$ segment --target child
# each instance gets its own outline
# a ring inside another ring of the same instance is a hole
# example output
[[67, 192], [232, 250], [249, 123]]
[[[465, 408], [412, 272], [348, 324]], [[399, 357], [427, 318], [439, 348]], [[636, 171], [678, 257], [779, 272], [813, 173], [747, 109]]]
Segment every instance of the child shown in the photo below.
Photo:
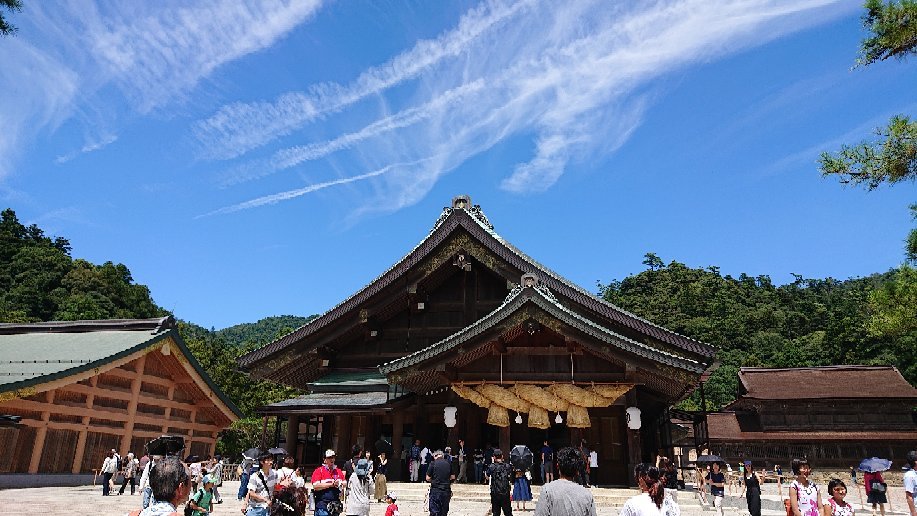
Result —
[[840, 479], [832, 479], [828, 485], [828, 492], [830, 496], [824, 505], [825, 511], [825, 516], [854, 516], [854, 511], [853, 506], [844, 501], [847, 491], [845, 484]]
[[396, 504], [396, 497], [394, 493], [391, 492], [386, 495], [385, 500], [388, 505], [384, 516], [399, 516], [399, 510]]
[[202, 480], [201, 486], [190, 499], [190, 506], [193, 511], [192, 516], [208, 516], [212, 510], [213, 489], [214, 481], [210, 475], [205, 475]]

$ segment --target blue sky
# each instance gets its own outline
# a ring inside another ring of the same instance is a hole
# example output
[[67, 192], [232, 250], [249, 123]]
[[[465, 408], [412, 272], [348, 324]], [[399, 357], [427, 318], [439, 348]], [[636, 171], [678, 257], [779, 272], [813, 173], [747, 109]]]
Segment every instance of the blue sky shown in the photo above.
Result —
[[322, 313], [363, 286], [419, 243], [453, 195], [470, 194], [504, 236], [539, 261], [586, 288], [640, 271], [646, 251], [695, 266], [719, 265], [724, 273], [767, 274], [780, 283], [802, 276], [848, 278], [887, 270], [901, 264], [913, 197], [912, 183], [868, 192], [820, 177], [815, 163], [820, 152], [858, 141], [895, 114], [916, 112], [914, 64], [891, 62], [851, 71], [862, 32], [860, 3], [823, 0], [634, 2], [582, 1], [416, 2], [214, 1], [196, 2], [25, 2], [24, 11], [10, 16], [20, 33], [0, 41], [0, 204], [50, 233], [71, 239], [74, 257], [125, 263], [158, 303], [185, 320], [219, 328], [272, 315]]

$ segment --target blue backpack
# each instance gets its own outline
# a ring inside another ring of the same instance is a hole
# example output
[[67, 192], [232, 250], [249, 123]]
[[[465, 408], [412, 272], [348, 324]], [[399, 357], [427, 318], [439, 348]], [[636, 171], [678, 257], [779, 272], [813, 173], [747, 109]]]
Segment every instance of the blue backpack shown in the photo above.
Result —
[[354, 469], [354, 470], [358, 477], [363, 478], [367, 477], [369, 473], [370, 467], [370, 463], [367, 459], [363, 458], [358, 460]]

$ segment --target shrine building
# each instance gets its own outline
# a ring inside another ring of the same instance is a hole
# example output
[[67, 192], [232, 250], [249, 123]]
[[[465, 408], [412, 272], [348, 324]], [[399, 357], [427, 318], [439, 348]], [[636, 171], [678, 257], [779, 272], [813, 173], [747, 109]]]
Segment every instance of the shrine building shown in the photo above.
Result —
[[214, 455], [218, 433], [240, 417], [240, 411], [209, 378], [179, 336], [173, 317], [136, 320], [105, 320], [0, 324], [0, 444], [0, 487], [34, 487], [38, 485], [79, 485], [92, 478], [112, 448], [124, 457], [129, 452], [142, 457], [146, 443], [164, 434], [184, 436], [186, 454]]
[[389, 479], [405, 479], [400, 454], [416, 438], [432, 448], [456, 447], [459, 437], [465, 440], [468, 451], [491, 444], [507, 451], [515, 444], [524, 444], [537, 453], [546, 438], [555, 449], [585, 440], [599, 455], [596, 484], [626, 485], [636, 462], [651, 461], [666, 439], [662, 433], [669, 407], [691, 393], [714, 362], [715, 348], [671, 331], [614, 306], [535, 261], [496, 233], [492, 224], [468, 196], [459, 196], [445, 209], [425, 238], [409, 253], [365, 287], [304, 326], [238, 359], [239, 366], [254, 378], [268, 380], [304, 390], [308, 394], [260, 408], [261, 416], [278, 416], [273, 443], [284, 446], [300, 463], [319, 464], [323, 448], [335, 448], [339, 459], [349, 458], [351, 445], [358, 444], [375, 453], [389, 442], [394, 452]]

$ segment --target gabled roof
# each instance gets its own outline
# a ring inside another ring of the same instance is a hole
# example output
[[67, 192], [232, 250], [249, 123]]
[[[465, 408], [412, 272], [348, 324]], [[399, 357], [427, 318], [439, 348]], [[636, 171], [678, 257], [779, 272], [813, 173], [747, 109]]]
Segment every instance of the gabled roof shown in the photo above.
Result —
[[28, 324], [6, 323], [0, 324], [0, 393], [8, 392], [36, 386], [56, 380], [98, 369], [104, 370], [106, 365], [158, 344], [168, 338], [175, 343], [189, 363], [208, 386], [238, 418], [243, 414], [234, 404], [213, 382], [179, 336], [173, 317], [169, 317], [133, 320], [94, 320], [32, 323]]
[[356, 309], [375, 295], [394, 283], [429, 255], [453, 233], [463, 229], [487, 249], [520, 271], [536, 273], [542, 278], [542, 282], [556, 294], [571, 302], [623, 326], [680, 349], [711, 359], [715, 354], [715, 348], [657, 325], [613, 305], [576, 285], [534, 260], [497, 234], [479, 206], [471, 206], [468, 197], [455, 198], [466, 202], [453, 202], [453, 206], [445, 209], [429, 234], [413, 249], [399, 261], [365, 287], [325, 313], [305, 325], [273, 342], [240, 357], [238, 361], [241, 367], [246, 368], [316, 333], [344, 315]]
[[909, 430], [841, 430], [834, 428], [827, 430], [766, 430], [744, 428], [738, 414], [734, 412], [707, 413], [708, 436], [714, 442], [754, 441], [771, 443], [778, 441], [782, 442], [787, 441], [810, 443], [826, 442], [831, 443], [839, 441], [871, 442], [882, 441], [904, 441], [911, 442], [917, 438], [917, 431]]
[[381, 365], [378, 369], [385, 375], [407, 368], [413, 367], [447, 352], [495, 327], [529, 303], [534, 305], [569, 326], [588, 335], [598, 341], [608, 344], [626, 352], [662, 363], [697, 373], [702, 373], [707, 365], [696, 360], [647, 345], [629, 338], [586, 318], [562, 305], [546, 287], [536, 284], [529, 286], [520, 285], [514, 288], [501, 306], [472, 324], [436, 343], [428, 347], [406, 356]]
[[[917, 398], [917, 390], [907, 382], [895, 367], [887, 366], [838, 365], [834, 366], [795, 368], [758, 368], [742, 367], [739, 372], [739, 377], [744, 393], [742, 398], [768, 400], [790, 400], [802, 397], [809, 399], [864, 398], [868, 399], [887, 398]], [[799, 386], [791, 389], [787, 386]]]

